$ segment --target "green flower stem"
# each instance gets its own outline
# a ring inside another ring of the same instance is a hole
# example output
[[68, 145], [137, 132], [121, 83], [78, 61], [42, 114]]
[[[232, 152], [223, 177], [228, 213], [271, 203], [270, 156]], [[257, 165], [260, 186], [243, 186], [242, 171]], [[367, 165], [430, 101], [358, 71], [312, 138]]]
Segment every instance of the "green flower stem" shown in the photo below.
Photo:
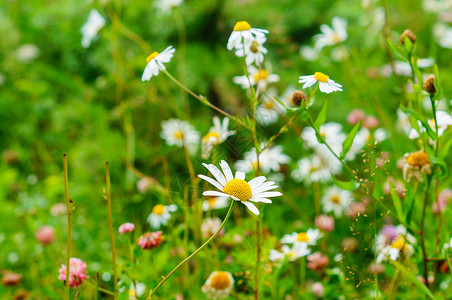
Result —
[[429, 286], [428, 281], [428, 266], [427, 261], [428, 261], [425, 244], [425, 220], [426, 212], [429, 200], [429, 191], [433, 175], [433, 171], [432, 174], [427, 177], [427, 181], [425, 193], [423, 206], [421, 219], [420, 226], [420, 242], [422, 251], [423, 259], [423, 276], [427, 287]]
[[110, 238], [112, 257], [112, 261], [113, 265], [114, 295], [115, 293], [114, 299], [118, 299], [117, 273], [116, 262], [116, 255], [114, 239], [112, 220], [111, 203], [111, 185], [109, 169], [109, 164], [110, 163], [106, 162], [106, 195], [107, 205], [108, 223]]
[[431, 103], [433, 116], [435, 124], [435, 130], [436, 134], [438, 137], [436, 141], [435, 150], [435, 154], [436, 158], [438, 156], [439, 146], [438, 126], [438, 125], [436, 113], [437, 112], [436, 108], [436, 104], [435, 101], [432, 96], [431, 94], [430, 96], [430, 101]]
[[214, 105], [205, 98], [201, 98], [200, 96], [196, 94], [185, 86], [175, 78], [168, 72], [168, 71], [164, 70], [162, 72], [171, 80], [179, 86], [201, 102], [205, 104], [213, 109], [226, 116], [238, 123], [247, 129], [251, 131], [253, 129], [242, 121], [221, 109]]
[[306, 272], [306, 256], [304, 256], [300, 258], [300, 290], [301, 296], [303, 296], [305, 291]]
[[152, 295], [156, 292], [158, 288], [164, 284], [168, 278], [172, 276], [182, 265], [188, 261], [200, 251], [214, 239], [220, 232], [221, 231], [228, 220], [233, 210], [234, 204], [235, 206], [235, 201], [231, 200], [231, 204], [228, 211], [226, 216], [219, 228], [215, 233], [215, 234], [208, 239], [208, 240], [189, 256], [182, 261], [165, 277], [164, 278], [154, 289], [150, 291], [148, 297], [145, 299], [151, 299]]
[[67, 210], [67, 249], [66, 270], [65, 293], [65, 300], [69, 300], [70, 293], [69, 282], [70, 266], [71, 244], [71, 227], [72, 205], [72, 201], [69, 197], [68, 188], [68, 177], [67, 156], [64, 152], [63, 156], [64, 190], [64, 194], [66, 202]]

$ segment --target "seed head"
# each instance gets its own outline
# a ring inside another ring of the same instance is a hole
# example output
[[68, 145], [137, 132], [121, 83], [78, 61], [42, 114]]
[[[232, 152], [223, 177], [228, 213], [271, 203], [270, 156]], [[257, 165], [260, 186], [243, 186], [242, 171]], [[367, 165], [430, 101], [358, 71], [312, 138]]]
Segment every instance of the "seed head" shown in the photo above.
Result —
[[404, 43], [404, 38], [407, 37], [408, 37], [410, 41], [411, 41], [414, 45], [416, 41], [416, 35], [414, 35], [414, 34], [411, 30], [407, 29], [402, 33], [402, 34], [400, 38], [400, 41], [403, 45]]
[[296, 106], [300, 106], [303, 101], [307, 99], [307, 95], [304, 92], [297, 90], [293, 93], [293, 95], [291, 99], [292, 104]]
[[435, 85], [435, 75], [431, 74], [430, 74], [425, 81], [423, 85], [424, 90], [427, 91], [430, 95], [434, 95], [436, 92]]

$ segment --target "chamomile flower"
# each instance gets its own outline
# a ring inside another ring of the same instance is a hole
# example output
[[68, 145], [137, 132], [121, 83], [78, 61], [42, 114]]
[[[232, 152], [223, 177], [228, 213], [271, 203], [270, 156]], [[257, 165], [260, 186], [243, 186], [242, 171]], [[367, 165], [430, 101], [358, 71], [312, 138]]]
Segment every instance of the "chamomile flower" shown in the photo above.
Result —
[[[128, 295], [128, 299], [133, 300], [138, 299], [138, 297], [140, 297], [145, 293], [146, 289], [146, 288], [145, 284], [137, 282], [135, 287], [133, 283], [131, 284], [130, 284], [127, 295]], [[120, 294], [126, 290], [126, 287], [124, 287], [119, 290]]]
[[269, 125], [275, 123], [279, 118], [279, 116], [285, 114], [286, 111], [284, 107], [273, 97], [273, 93], [265, 93], [259, 106], [257, 107], [255, 112], [256, 120], [263, 125]]
[[181, 5], [183, 1], [184, 0], [159, 0], [155, 2], [155, 6], [161, 13], [166, 14], [170, 12], [173, 7], [177, 7]]
[[[319, 128], [319, 132], [326, 141], [336, 153], [340, 152], [342, 148], [342, 144], [346, 137], [346, 136], [342, 131], [342, 125], [338, 123], [329, 122], [324, 124]], [[301, 137], [310, 148], [314, 148], [315, 151], [324, 157], [328, 157], [324, 153], [328, 152], [326, 145], [319, 143], [316, 136], [315, 130], [311, 127], [305, 127], [302, 132]]]
[[262, 64], [263, 60], [264, 60], [264, 56], [267, 52], [267, 50], [263, 45], [266, 41], [267, 40], [265, 36], [256, 36], [253, 40], [249, 40], [245, 43], [245, 47], [239, 48], [236, 52], [236, 56], [241, 57], [246, 56], [245, 60], [247, 65], [252, 65], [250, 64], [254, 63], [257, 65]]
[[[261, 171], [265, 174], [272, 172], [280, 172], [280, 165], [286, 164], [290, 162], [290, 157], [283, 153], [283, 149], [281, 145], [277, 145], [279, 146], [270, 147], [261, 152], [259, 156], [259, 167]], [[235, 167], [240, 171], [247, 173], [257, 170], [258, 163], [256, 149], [253, 147], [252, 149], [244, 154], [244, 159], [236, 162]]]
[[[452, 116], [448, 113], [445, 111], [437, 111], [436, 113], [437, 125], [438, 126], [436, 126], [435, 121], [434, 119], [430, 119], [429, 118], [428, 123], [430, 127], [433, 131], [436, 131], [436, 127], [437, 127], [438, 130], [438, 136], [441, 137], [446, 130], [451, 126], [452, 126]], [[411, 129], [409, 133], [409, 137], [410, 139], [414, 139], [419, 138], [419, 134], [415, 129]], [[421, 123], [419, 121], [419, 127], [421, 132], [424, 132], [425, 130]]]
[[166, 70], [164, 63], [169, 63], [176, 50], [172, 46], [168, 46], [167, 48], [160, 53], [156, 52], [151, 53], [146, 59], [147, 63], [142, 76], [142, 81], [149, 81], [152, 76], [156, 76], [160, 73], [158, 72]]
[[341, 163], [337, 159], [328, 161], [321, 156], [317, 155], [313, 155], [313, 156], [300, 159], [297, 163], [297, 168], [292, 171], [291, 175], [296, 181], [300, 182], [304, 182], [308, 184], [315, 182], [327, 182], [331, 181], [331, 173], [337, 174], [341, 171], [342, 167]]
[[238, 21], [235, 25], [233, 30], [228, 40], [227, 49], [230, 50], [234, 49], [238, 50], [244, 47], [243, 41], [246, 44], [252, 42], [257, 37], [264, 37], [268, 32], [268, 30], [253, 28], [252, 29], [248, 22], [244, 21]]
[[101, 28], [105, 26], [105, 20], [101, 14], [95, 9], [91, 9], [90, 13], [89, 13], [87, 21], [84, 23], [81, 29], [82, 37], [81, 43], [83, 48], [88, 48], [93, 40], [97, 35]]
[[188, 123], [188, 122], [177, 119], [170, 119], [162, 122], [162, 126], [161, 137], [166, 140], [167, 145], [175, 145], [180, 147], [187, 146], [191, 144], [198, 144], [200, 136], [198, 131], [195, 130], [193, 126]]
[[331, 79], [330, 80], [328, 76], [323, 73], [319, 72], [315, 72], [314, 75], [300, 76], [299, 79], [299, 83], [304, 83], [303, 88], [304, 89], [309, 87], [317, 83], [318, 81], [320, 91], [328, 94], [335, 91], [343, 91], [342, 89], [342, 85], [337, 83]]
[[153, 228], [158, 229], [163, 225], [167, 224], [171, 217], [171, 216], [170, 212], [174, 212], [177, 210], [177, 206], [173, 204], [174, 205], [165, 206], [161, 204], [158, 204], [153, 207], [151, 214], [148, 216], [147, 220]]
[[210, 299], [223, 299], [228, 297], [234, 287], [234, 280], [231, 273], [226, 271], [216, 271], [211, 273], [204, 285], [202, 287], [202, 292]]
[[319, 229], [314, 229], [310, 228], [305, 232], [299, 232], [301, 233], [293, 232], [295, 233], [285, 235], [281, 240], [281, 243], [288, 244], [298, 244], [303, 243], [312, 246], [312, 245], [316, 245], [317, 241], [321, 238], [322, 234], [320, 233]]
[[269, 260], [274, 262], [278, 262], [282, 261], [285, 257], [285, 254], [282, 252], [275, 249], [271, 249], [269, 252], [269, 257], [268, 255]]
[[220, 196], [229, 197], [244, 204], [250, 211], [256, 215], [259, 215], [259, 211], [255, 205], [251, 202], [273, 203], [267, 198], [281, 196], [282, 194], [276, 191], [269, 191], [278, 187], [273, 181], [266, 182], [266, 176], [261, 176], [254, 178], [249, 181], [245, 181], [245, 173], [238, 171], [236, 172], [234, 177], [230, 168], [226, 161], [222, 160], [220, 163], [221, 171], [213, 164], [208, 165], [203, 163], [203, 166], [207, 168], [214, 177], [214, 179], [201, 174], [197, 176], [210, 183], [221, 191], [204, 191], [203, 196]]
[[322, 198], [323, 210], [326, 213], [333, 212], [336, 217], [340, 217], [349, 207], [352, 201], [352, 193], [334, 186], [328, 189], [326, 193]]
[[206, 211], [215, 209], [219, 209], [227, 207], [229, 204], [229, 198], [227, 197], [209, 197], [209, 199], [203, 201], [202, 206], [203, 211]]
[[263, 90], [271, 83], [278, 82], [280, 78], [279, 75], [273, 74], [269, 70], [263, 69], [260, 70], [252, 65], [248, 67], [248, 71], [249, 77], [245, 75], [239, 76], [235, 76], [233, 79], [234, 83], [241, 85], [242, 89], [247, 89], [250, 87], [250, 83], [253, 87], [259, 83], [260, 89]]
[[310, 254], [311, 252], [306, 243], [297, 243], [290, 247], [287, 245], [283, 245], [281, 248], [283, 254], [292, 262], [298, 259], [299, 258], [304, 257]]
[[225, 117], [222, 122], [218, 116], [213, 117], [213, 122], [214, 126], [210, 128], [209, 133], [202, 138], [201, 150], [201, 154], [203, 159], [207, 159], [210, 155], [211, 151], [213, 147], [222, 143], [230, 136], [234, 135], [236, 131], [228, 130], [229, 118]]
[[320, 29], [322, 33], [318, 34], [314, 36], [315, 44], [315, 48], [319, 50], [326, 46], [330, 46], [335, 45], [346, 40], [348, 36], [347, 33], [347, 20], [339, 17], [334, 17], [332, 20], [332, 28], [325, 24], [321, 25]]
[[410, 257], [414, 252], [414, 250], [407, 237], [403, 235], [399, 235], [388, 244], [383, 248], [382, 248], [377, 257], [376, 262], [380, 263], [388, 258], [395, 261], [402, 255], [406, 257]]
[[309, 46], [301, 46], [299, 51], [302, 58], [307, 61], [312, 61], [310, 62], [317, 60], [319, 56], [319, 52], [314, 48]]
[[429, 155], [422, 151], [418, 151], [413, 153], [406, 153], [404, 157], [403, 170], [403, 176], [406, 181], [410, 181], [413, 177], [417, 180], [421, 182], [423, 181], [423, 174], [431, 174], [431, 162], [428, 156]]

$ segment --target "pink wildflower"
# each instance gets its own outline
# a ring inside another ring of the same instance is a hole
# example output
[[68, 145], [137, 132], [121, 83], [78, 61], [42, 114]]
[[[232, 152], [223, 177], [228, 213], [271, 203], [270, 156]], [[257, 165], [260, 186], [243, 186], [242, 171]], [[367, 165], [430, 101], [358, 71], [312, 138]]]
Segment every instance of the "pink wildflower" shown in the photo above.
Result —
[[155, 232], [149, 232], [145, 233], [141, 236], [138, 239], [138, 245], [143, 249], [151, 249], [157, 247], [162, 243], [163, 239], [162, 231], [159, 231]]
[[121, 225], [120, 225], [118, 230], [120, 234], [124, 234], [130, 232], [131, 232], [135, 229], [135, 225], [132, 223], [125, 223]]
[[55, 239], [54, 231], [53, 227], [47, 225], [42, 227], [36, 232], [35, 236], [42, 245], [47, 245], [52, 243]]
[[354, 125], [358, 123], [360, 121], [364, 121], [364, 120], [366, 116], [364, 111], [360, 109], [353, 109], [347, 116], [347, 122], [352, 125]]
[[[86, 263], [81, 260], [81, 259], [73, 257], [74, 258], [70, 258], [69, 282], [69, 284], [70, 288], [76, 288], [80, 286], [86, 278], [90, 277], [86, 275]], [[66, 281], [67, 269], [66, 265], [62, 264], [60, 269], [59, 272], [59, 280], [63, 281], [64, 282]]]
[[323, 255], [320, 252], [316, 252], [307, 256], [308, 264], [307, 262], [307, 267], [315, 271], [320, 271], [327, 267], [329, 261], [328, 257], [327, 257]]
[[315, 225], [320, 229], [323, 231], [327, 232], [331, 232], [334, 228], [334, 218], [330, 216], [326, 215], [320, 215], [315, 218]]

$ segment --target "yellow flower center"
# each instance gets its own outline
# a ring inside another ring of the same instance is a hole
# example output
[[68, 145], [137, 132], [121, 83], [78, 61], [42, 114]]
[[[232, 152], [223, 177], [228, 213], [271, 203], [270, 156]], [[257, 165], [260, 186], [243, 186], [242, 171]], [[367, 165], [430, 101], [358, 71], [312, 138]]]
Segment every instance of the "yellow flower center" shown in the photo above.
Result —
[[129, 293], [128, 291], [129, 297], [134, 297], [134, 299], [137, 295], [135, 290], [133, 289], [129, 289]]
[[428, 119], [428, 123], [431, 128], [435, 130], [436, 128], [436, 123], [434, 119], [430, 119], [429, 121]]
[[339, 196], [337, 195], [335, 195], [331, 197], [331, 202], [332, 202], [337, 205], [339, 205], [341, 201], [339, 200], [341, 200]]
[[182, 131], [183, 130], [176, 130], [174, 133], [174, 137], [177, 139], [182, 139], [184, 135]]
[[256, 82], [260, 80], [264, 80], [267, 79], [268, 75], [269, 75], [267, 71], [262, 69], [262, 70], [259, 71], [255, 73], [253, 77], [255, 81]]
[[203, 139], [205, 142], [210, 141], [208, 140], [212, 137], [216, 138], [216, 141], [218, 141], [220, 136], [221, 135], [217, 132], [209, 132], [208, 134], [203, 137]]
[[258, 166], [258, 164], [257, 160], [254, 160], [252, 163], [252, 165], [253, 169], [257, 170]]
[[217, 198], [215, 197], [211, 197], [213, 198], [208, 199], [209, 207], [212, 208], [215, 204], [217, 202]]
[[236, 23], [233, 30], [236, 31], [246, 31], [251, 29], [251, 27], [248, 22], [244, 21], [240, 21]]
[[160, 52], [154, 52], [150, 54], [146, 59], [146, 60], [149, 64], [149, 61], [155, 58], [159, 53]]
[[266, 109], [270, 110], [274, 108], [275, 107], [274, 102], [270, 100], [266, 100], [263, 104]]
[[412, 153], [408, 156], [406, 160], [409, 165], [418, 167], [422, 167], [430, 163], [428, 156], [426, 153], [422, 152], [419, 151], [419, 152]]
[[250, 47], [250, 51], [254, 53], [258, 53], [259, 51], [259, 43], [257, 41], [253, 41]]
[[329, 76], [328, 76], [323, 73], [319, 72], [315, 72], [314, 77], [317, 81], [322, 82], [328, 82], [329, 78]]
[[217, 290], [223, 290], [227, 288], [230, 284], [230, 279], [227, 273], [223, 271], [219, 271], [215, 273], [215, 274], [211, 279], [210, 286]]
[[340, 41], [340, 37], [338, 33], [334, 33], [332, 36], [332, 41], [335, 43], [339, 43]]
[[309, 240], [309, 236], [308, 238], [307, 233], [303, 232], [302, 233], [298, 233], [298, 235], [296, 241], [301, 242], [308, 242]]
[[250, 199], [252, 195], [252, 190], [250, 186], [245, 180], [239, 179], [233, 179], [226, 183], [226, 184], [224, 188], [224, 192], [228, 194], [237, 198], [242, 201], [246, 201]]
[[158, 204], [154, 206], [152, 210], [153, 213], [159, 215], [163, 214], [164, 210], [164, 206], [160, 204]]
[[398, 251], [403, 251], [407, 250], [408, 246], [404, 238], [405, 237], [400, 236], [395, 239], [395, 241], [391, 244], [391, 248], [394, 248], [400, 250]]

